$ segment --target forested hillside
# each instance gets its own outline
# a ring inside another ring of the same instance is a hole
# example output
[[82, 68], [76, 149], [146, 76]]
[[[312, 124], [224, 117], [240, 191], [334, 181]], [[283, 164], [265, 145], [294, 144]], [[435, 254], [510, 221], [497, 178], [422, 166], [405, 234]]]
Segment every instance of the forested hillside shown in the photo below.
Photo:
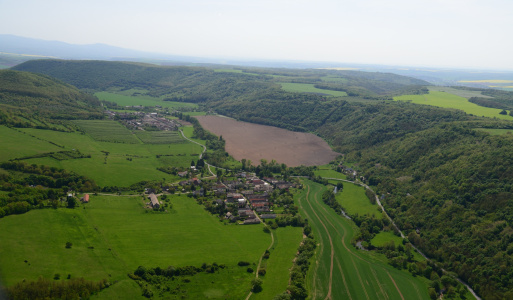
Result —
[[2, 70], [0, 73], [0, 124], [8, 124], [19, 127], [36, 127], [41, 128], [64, 129], [67, 125], [60, 120], [102, 118], [103, 116], [99, 109], [100, 103], [96, 97], [87, 94], [80, 91], [75, 87], [69, 85], [58, 81], [50, 77], [31, 73], [8, 70]]

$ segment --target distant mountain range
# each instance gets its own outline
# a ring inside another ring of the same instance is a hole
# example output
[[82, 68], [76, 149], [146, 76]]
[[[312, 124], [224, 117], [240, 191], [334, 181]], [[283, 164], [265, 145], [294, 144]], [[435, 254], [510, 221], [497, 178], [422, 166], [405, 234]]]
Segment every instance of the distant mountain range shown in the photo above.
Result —
[[382, 72], [398, 74], [428, 81], [433, 84], [440, 85], [462, 85], [480, 87], [492, 86], [490, 84], [475, 82], [462, 83], [461, 80], [471, 81], [488, 80], [513, 80], [513, 72], [482, 70], [467, 70], [432, 68], [427, 68], [362, 64], [329, 62], [293, 61], [271, 60], [245, 60], [237, 59], [192, 57], [140, 51], [102, 44], [77, 45], [58, 41], [51, 41], [29, 38], [6, 34], [0, 34], [0, 68], [8, 68], [28, 60], [43, 58], [53, 58], [79, 60], [93, 60], [130, 61], [151, 63], [165, 65], [210, 66], [215, 65], [215, 68], [237, 66], [250, 66], [257, 67], [305, 69], [325, 68], [346, 69], [373, 72]]

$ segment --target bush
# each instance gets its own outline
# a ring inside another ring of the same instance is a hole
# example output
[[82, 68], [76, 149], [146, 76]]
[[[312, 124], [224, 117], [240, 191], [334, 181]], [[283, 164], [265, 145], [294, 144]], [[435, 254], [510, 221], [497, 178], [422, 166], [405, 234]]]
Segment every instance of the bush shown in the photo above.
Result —
[[66, 242], [65, 248], [69, 248], [68, 249], [72, 247], [72, 243], [70, 242]]
[[250, 263], [246, 261], [239, 261], [238, 264], [238, 266], [246, 266], [250, 265]]
[[248, 273], [253, 273], [254, 271], [254, 269], [250, 267], [248, 267], [247, 270]]

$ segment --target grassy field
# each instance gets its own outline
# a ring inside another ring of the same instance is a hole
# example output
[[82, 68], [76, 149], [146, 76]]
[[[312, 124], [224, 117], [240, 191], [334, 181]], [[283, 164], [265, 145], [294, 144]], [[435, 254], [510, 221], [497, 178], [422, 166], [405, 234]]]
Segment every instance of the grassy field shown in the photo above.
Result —
[[119, 123], [115, 121], [105, 120], [78, 120], [74, 123], [78, 125], [78, 126], [95, 140], [100, 141], [118, 143], [138, 144], [142, 142], [129, 130], [125, 127]]
[[371, 244], [376, 247], [382, 247], [387, 243], [391, 241], [393, 241], [395, 245], [396, 246], [400, 244], [402, 244], [402, 240], [403, 240], [401, 237], [397, 236], [392, 232], [386, 231], [388, 232], [381, 232], [376, 235], [371, 241]]
[[198, 106], [196, 104], [180, 102], [164, 101], [160, 98], [138, 95], [140, 96], [135, 96], [123, 95], [119, 93], [105, 92], [99, 92], [94, 95], [101, 100], [104, 100], [117, 103], [120, 106], [140, 106], [138, 105], [147, 106], [154, 106], [158, 105], [164, 108], [170, 108], [189, 107], [194, 108]]
[[[16, 145], [18, 150], [1, 147], [0, 153], [6, 152], [0, 157], [0, 161], [42, 153], [75, 149], [86, 155], [90, 155], [90, 158], [75, 159], [58, 161], [49, 157], [29, 159], [25, 162], [46, 165], [66, 169], [91, 178], [100, 186], [126, 186], [144, 180], [159, 180], [174, 181], [179, 178], [156, 170], [157, 167], [170, 165], [188, 167], [192, 159], [197, 160], [197, 156], [191, 155], [201, 153], [202, 148], [195, 144], [187, 142], [168, 144], [128, 144], [96, 141], [88, 135], [26, 128], [17, 131], [0, 126], [0, 136], [11, 141], [7, 145]], [[53, 144], [62, 146], [58, 147]]]
[[293, 261], [302, 238], [302, 228], [286, 226], [273, 231], [275, 239], [274, 244], [270, 251], [270, 258], [262, 260], [263, 266], [266, 270], [266, 275], [259, 278], [263, 279], [263, 290], [259, 293], [254, 293], [250, 299], [260, 299], [264, 300], [271, 299], [278, 294], [285, 292], [288, 285], [290, 274], [289, 269], [293, 266]]
[[0, 148], [0, 160], [3, 161], [18, 157], [22, 157], [51, 152], [61, 151], [63, 149], [42, 138], [36, 138], [18, 129], [14, 129], [4, 126], [0, 126], [0, 138], [2, 142], [2, 146]]
[[[120, 285], [135, 295], [139, 294], [139, 287], [127, 281], [126, 273], [134, 271], [138, 266], [157, 267], [196, 265], [216, 262], [233, 268], [241, 260], [257, 263], [260, 256], [270, 243], [270, 235], [263, 232], [262, 225], [247, 226], [227, 225], [208, 213], [192, 199], [184, 196], [171, 196], [173, 208], [169, 213], [145, 213], [143, 206], [147, 200], [139, 196], [132, 197], [112, 196], [91, 196], [90, 203], [74, 209], [55, 209], [34, 210], [22, 215], [14, 215], [0, 219], [0, 240], [9, 242], [0, 244], [0, 268], [3, 281], [9, 286], [24, 279], [34, 280], [41, 276], [53, 278], [54, 274], [60, 274], [63, 279], [69, 275], [94, 280], [106, 278], [112, 281], [120, 280]], [[243, 277], [242, 282], [228, 282], [224, 290], [237, 289], [239, 284], [247, 295], [249, 291], [251, 276], [244, 276], [245, 269], [237, 272]], [[120, 291], [115, 285], [102, 293], [108, 299], [112, 289]], [[65, 248], [66, 241], [73, 243], [70, 249]], [[202, 286], [194, 288], [206, 288]]]
[[347, 177], [346, 175], [336, 171], [332, 169], [330, 165], [327, 165], [323, 166], [319, 166], [317, 170], [313, 171], [316, 176], [320, 176], [324, 178], [329, 178], [346, 179]]
[[302, 194], [297, 197], [298, 203], [305, 218], [309, 220], [319, 245], [315, 259], [310, 268], [307, 280], [310, 299], [429, 299], [427, 292], [427, 284], [420, 279], [413, 277], [406, 272], [397, 270], [379, 260], [375, 259], [367, 252], [357, 250], [349, 243], [357, 229], [351, 221], [340, 216], [322, 202], [321, 197], [325, 187], [305, 180], [306, 187]]
[[377, 204], [371, 204], [370, 201], [366, 195], [364, 187], [350, 183], [343, 182], [344, 186], [342, 192], [337, 192], [336, 197], [337, 201], [341, 204], [345, 211], [350, 215], [356, 214], [361, 215], [375, 215], [373, 216], [381, 220], [382, 215], [378, 208]]
[[282, 89], [289, 92], [311, 93], [327, 94], [328, 95], [340, 97], [347, 96], [346, 92], [321, 89], [316, 88], [315, 89], [314, 84], [292, 83], [278, 83], [282, 85]]
[[452, 108], [462, 110], [468, 114], [479, 116], [509, 120], [513, 120], [512, 116], [498, 114], [503, 110], [498, 109], [483, 107], [473, 103], [469, 102], [466, 98], [445, 92], [434, 91], [430, 91], [430, 93], [426, 95], [405, 95], [393, 98], [397, 101], [411, 101], [412, 103], [436, 106], [446, 108]]

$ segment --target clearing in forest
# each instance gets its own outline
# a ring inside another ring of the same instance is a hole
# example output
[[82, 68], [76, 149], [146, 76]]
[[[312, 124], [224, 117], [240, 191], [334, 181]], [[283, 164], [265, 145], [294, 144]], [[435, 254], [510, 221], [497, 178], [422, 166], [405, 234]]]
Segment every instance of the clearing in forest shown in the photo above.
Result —
[[326, 164], [335, 158], [339, 154], [333, 151], [323, 139], [310, 133], [295, 132], [275, 127], [261, 125], [238, 121], [228, 118], [216, 116], [198, 116], [197, 119], [203, 127], [218, 136], [222, 136], [226, 143], [226, 151], [237, 160], [246, 159], [252, 160], [253, 164], [258, 164], [261, 159], [265, 159], [269, 161], [273, 159], [279, 163], [283, 163], [291, 167], [303, 165], [307, 166], [320, 165]]

